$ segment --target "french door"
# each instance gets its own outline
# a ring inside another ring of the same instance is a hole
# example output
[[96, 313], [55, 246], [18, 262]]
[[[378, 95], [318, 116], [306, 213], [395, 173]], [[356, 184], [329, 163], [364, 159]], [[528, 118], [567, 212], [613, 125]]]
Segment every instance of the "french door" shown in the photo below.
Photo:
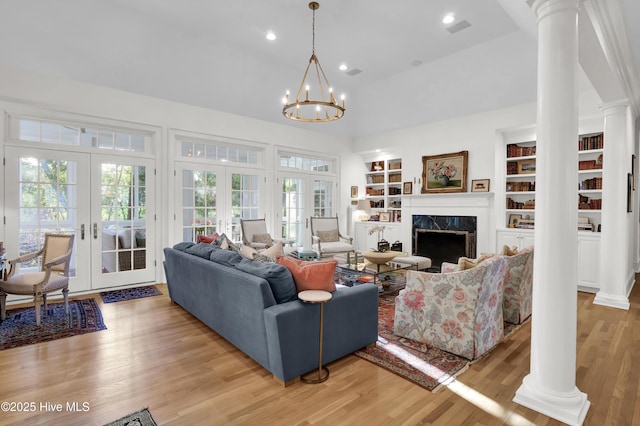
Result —
[[336, 179], [319, 177], [302, 173], [294, 173], [281, 172], [277, 180], [280, 187], [281, 200], [280, 213], [282, 232], [282, 237], [295, 240], [294, 246], [310, 248], [312, 244], [309, 225], [309, 217], [321, 217], [334, 216], [336, 213], [334, 205], [336, 184]]
[[264, 192], [264, 171], [247, 168], [217, 166], [208, 164], [176, 162], [176, 179], [175, 198], [180, 205], [176, 210], [176, 225], [177, 240], [186, 241], [195, 241], [198, 235], [210, 235], [217, 232], [219, 234], [225, 233], [232, 241], [242, 241], [242, 236], [240, 223], [241, 219], [254, 219], [262, 217], [264, 210], [261, 199]]
[[[74, 292], [155, 281], [154, 255], [151, 249], [155, 244], [153, 160], [104, 155], [8, 146], [6, 152], [5, 182], [7, 214], [6, 233], [6, 246], [16, 255], [40, 250], [46, 232], [75, 233], [73, 254], [70, 266], [70, 291]], [[20, 267], [34, 270], [40, 267], [39, 263], [31, 262]]]

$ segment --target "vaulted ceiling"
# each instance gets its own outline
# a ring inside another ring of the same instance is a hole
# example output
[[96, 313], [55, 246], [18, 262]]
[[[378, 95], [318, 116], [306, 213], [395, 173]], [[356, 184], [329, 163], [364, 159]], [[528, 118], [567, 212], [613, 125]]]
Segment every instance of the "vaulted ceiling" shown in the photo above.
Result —
[[[281, 116], [281, 99], [286, 90], [296, 91], [311, 53], [311, 11], [306, 0], [247, 0], [239, 1], [201, 0], [0, 0], [0, 65], [61, 77], [284, 124], [356, 137], [522, 103], [535, 101], [537, 48], [535, 16], [525, 0], [404, 0], [380, 2], [361, 0], [321, 0], [316, 16], [316, 54], [336, 92], [345, 94], [347, 111], [343, 119], [329, 124], [295, 123]], [[640, 8], [638, 0], [607, 0], [619, 2], [625, 12], [626, 34], [632, 45], [635, 69], [640, 69]], [[457, 15], [453, 24], [442, 24], [442, 17], [450, 11]], [[272, 30], [278, 38], [269, 42], [264, 35]], [[584, 77], [582, 84], [588, 87], [590, 83]], [[337, 68], [346, 63], [346, 72]]]

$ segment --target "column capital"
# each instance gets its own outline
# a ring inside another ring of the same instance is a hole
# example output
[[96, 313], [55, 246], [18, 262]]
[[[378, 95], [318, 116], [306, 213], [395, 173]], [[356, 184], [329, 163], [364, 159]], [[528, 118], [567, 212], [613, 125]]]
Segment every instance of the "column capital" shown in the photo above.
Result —
[[599, 105], [599, 109], [606, 115], [623, 115], [630, 104], [628, 99], [624, 98], [626, 99], [622, 99], [615, 101], [609, 102]]
[[580, 7], [581, 0], [534, 0], [531, 6], [532, 9], [538, 18], [538, 21], [554, 13], [563, 11], [568, 10], [572, 10], [577, 13]]

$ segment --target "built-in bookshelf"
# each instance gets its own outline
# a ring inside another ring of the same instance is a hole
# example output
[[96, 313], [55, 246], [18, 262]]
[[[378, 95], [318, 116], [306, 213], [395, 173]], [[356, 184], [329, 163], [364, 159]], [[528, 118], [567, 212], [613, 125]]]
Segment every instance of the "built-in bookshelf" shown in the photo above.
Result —
[[506, 149], [506, 177], [505, 181], [506, 207], [506, 214], [505, 223], [508, 228], [533, 228], [535, 216], [535, 195], [536, 173], [536, 140], [529, 141], [507, 144]]
[[578, 144], [578, 154], [579, 158], [578, 171], [578, 191], [579, 229], [586, 231], [598, 231], [601, 221], [602, 195], [602, 175], [604, 144], [604, 136], [602, 132], [590, 134], [581, 135]]
[[[536, 156], [536, 140], [530, 140], [516, 143], [507, 143], [505, 151], [505, 224], [507, 228], [533, 229], [535, 225]], [[604, 143], [604, 137], [602, 132], [580, 135], [578, 142], [578, 194], [579, 230], [588, 231], [598, 231], [601, 220], [602, 194], [602, 174]]]
[[365, 199], [369, 201], [373, 215], [378, 215], [382, 220], [390, 222], [399, 222], [401, 219], [402, 195], [402, 159], [398, 158], [383, 160], [366, 162], [365, 166], [367, 170], [366, 174]]

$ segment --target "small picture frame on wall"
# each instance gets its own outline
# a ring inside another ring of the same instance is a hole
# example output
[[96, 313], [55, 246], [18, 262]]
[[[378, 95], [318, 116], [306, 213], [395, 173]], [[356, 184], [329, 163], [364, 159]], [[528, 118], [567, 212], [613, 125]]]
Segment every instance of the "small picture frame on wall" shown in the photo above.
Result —
[[413, 183], [411, 182], [404, 182], [403, 187], [403, 193], [404, 195], [408, 195], [412, 194], [412, 189]]
[[479, 179], [477, 180], [472, 180], [472, 185], [471, 192], [489, 192], [490, 188], [490, 179]]
[[351, 198], [357, 198], [358, 196], [358, 186], [351, 186]]
[[379, 215], [379, 221], [382, 222], [390, 222], [390, 212], [380, 212]]

